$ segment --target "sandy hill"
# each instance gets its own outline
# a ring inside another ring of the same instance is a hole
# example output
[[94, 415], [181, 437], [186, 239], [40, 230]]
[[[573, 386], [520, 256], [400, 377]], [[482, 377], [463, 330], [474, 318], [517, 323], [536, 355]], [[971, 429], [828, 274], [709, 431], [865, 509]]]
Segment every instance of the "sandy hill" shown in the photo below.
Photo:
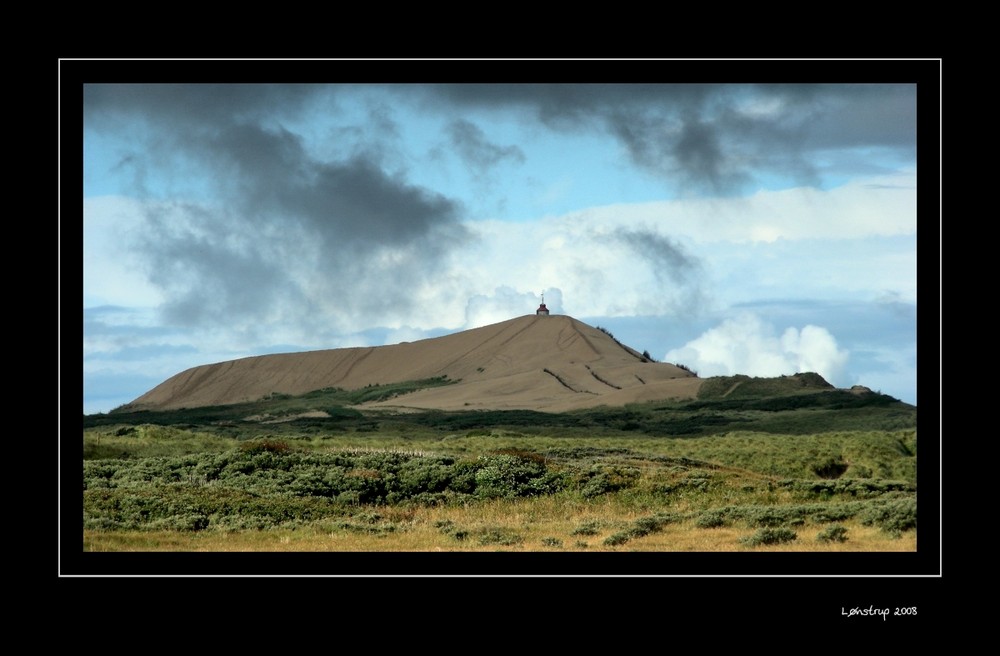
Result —
[[229, 404], [260, 399], [272, 393], [298, 394], [329, 387], [348, 389], [445, 376], [457, 384], [430, 388], [371, 405], [377, 407], [459, 410], [516, 408], [557, 411], [668, 398], [693, 398], [704, 380], [672, 364], [649, 362], [602, 331], [570, 317], [529, 315], [437, 338], [376, 347], [350, 348], [251, 357], [192, 368], [173, 376], [128, 405], [132, 409], [169, 409]]

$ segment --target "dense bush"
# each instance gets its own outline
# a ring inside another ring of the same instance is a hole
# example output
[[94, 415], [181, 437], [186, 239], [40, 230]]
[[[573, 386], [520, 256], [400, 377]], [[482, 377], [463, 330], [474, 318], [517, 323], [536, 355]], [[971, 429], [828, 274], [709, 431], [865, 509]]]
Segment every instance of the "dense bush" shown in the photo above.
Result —
[[593, 466], [581, 476], [578, 482], [582, 496], [590, 498], [632, 487], [636, 484], [640, 476], [640, 472], [636, 467], [598, 465]]
[[480, 545], [485, 546], [491, 545], [508, 546], [519, 544], [523, 541], [523, 537], [512, 531], [500, 528], [486, 528], [480, 530], [477, 534], [477, 540]]
[[546, 459], [544, 455], [536, 452], [518, 448], [504, 448], [502, 449], [495, 449], [490, 451], [490, 454], [497, 455], [507, 455], [522, 459], [523, 460], [537, 463], [543, 465], [546, 463]]
[[[696, 522], [697, 526], [703, 528], [726, 525], [736, 521], [750, 527], [762, 527], [771, 528], [780, 526], [799, 525], [809, 521], [816, 523], [824, 523], [842, 521], [858, 517], [869, 523], [880, 524], [884, 523], [894, 526], [903, 525], [908, 515], [906, 511], [912, 503], [915, 509], [915, 500], [899, 499], [889, 502], [879, 499], [834, 503], [789, 504], [768, 506], [744, 505], [728, 506], [709, 510], [702, 513]], [[897, 528], [890, 528], [886, 530], [902, 530]]]
[[468, 532], [460, 528], [451, 520], [438, 520], [434, 526], [442, 533], [451, 536], [458, 540], [463, 540], [468, 536]]
[[786, 528], [762, 528], [757, 531], [751, 536], [741, 538], [740, 542], [752, 547], [756, 546], [778, 544], [796, 540], [797, 534], [793, 531]]
[[475, 473], [475, 496], [482, 498], [509, 498], [552, 493], [562, 488], [563, 484], [559, 476], [548, 472], [543, 464], [533, 460], [529, 460], [516, 456], [503, 454], [482, 456], [478, 460], [479, 465]]
[[900, 532], [916, 528], [917, 520], [916, 499], [899, 499], [872, 505], [859, 515], [860, 522], [865, 525], [875, 525], [888, 532]]
[[210, 521], [206, 515], [199, 513], [187, 513], [189, 514], [171, 515], [148, 523], [147, 528], [151, 530], [198, 531], [208, 528]]
[[597, 535], [600, 531], [601, 523], [595, 520], [586, 522], [575, 528], [571, 533], [571, 535]]
[[313, 497], [263, 496], [238, 490], [209, 486], [170, 485], [151, 485], [141, 489], [128, 487], [115, 489], [97, 489], [84, 492], [83, 511], [85, 526], [92, 527], [108, 524], [120, 529], [131, 530], [170, 528], [186, 530], [218, 529], [233, 530], [270, 528], [284, 523], [298, 520], [305, 521], [340, 515], [344, 508], [331, 500]]
[[847, 530], [844, 526], [835, 524], [828, 527], [821, 531], [817, 535], [817, 540], [823, 542], [845, 542], [847, 539]]
[[604, 544], [611, 546], [618, 546], [627, 542], [632, 539], [643, 537], [652, 533], [658, 532], [662, 529], [664, 525], [678, 521], [679, 517], [673, 513], [659, 513], [653, 516], [636, 519], [629, 527], [610, 536], [604, 540]]
[[780, 487], [800, 492], [807, 493], [811, 496], [822, 497], [831, 497], [837, 495], [848, 495], [854, 497], [879, 497], [888, 492], [912, 492], [916, 490], [916, 486], [905, 481], [899, 481], [874, 478], [867, 478], [863, 479], [846, 479], [815, 481], [788, 479], [779, 482]]
[[[915, 526], [916, 452], [915, 408], [897, 404], [832, 408], [850, 398], [808, 390], [811, 380], [778, 381], [788, 396], [812, 396], [809, 402], [761, 399], [766, 381], [745, 382], [723, 398], [733, 380], [714, 397], [694, 401], [669, 401], [562, 413], [544, 413], [525, 410], [366, 415], [339, 405], [348, 402], [342, 390], [321, 390], [296, 398], [275, 396], [265, 404], [161, 413], [139, 413], [84, 431], [83, 522], [87, 530], [243, 531], [302, 526], [316, 522], [325, 530], [382, 534], [403, 526], [370, 518], [432, 505], [475, 508], [489, 514], [510, 504], [476, 503], [569, 491], [559, 504], [523, 504], [534, 512], [566, 512], [559, 522], [588, 513], [602, 521], [579, 521], [566, 542], [607, 536], [612, 546], [658, 531], [664, 519], [660, 514], [630, 522], [604, 512], [605, 508], [627, 508], [630, 519], [666, 507], [682, 510], [691, 527], [738, 526], [748, 534], [757, 529], [796, 529], [800, 524], [813, 527], [809, 538], [837, 541], [839, 532], [827, 523], [863, 522], [896, 534]], [[480, 539], [495, 545], [512, 538], [479, 530], [482, 520], [440, 531], [472, 548]], [[332, 417], [264, 423], [306, 409], [326, 409]], [[544, 535], [558, 535], [567, 526], [531, 537], [536, 549]], [[882, 422], [900, 422], [901, 429], [874, 430]], [[399, 393], [384, 387], [363, 394]], [[868, 540], [869, 531], [852, 539]], [[790, 411], [775, 412], [785, 403]], [[823, 549], [811, 539], [810, 548]]]
[[629, 531], [622, 531], [611, 535], [604, 540], [604, 544], [608, 546], [619, 546], [631, 540], [633, 536]]
[[[147, 458], [135, 461], [84, 461], [85, 518], [94, 526], [103, 518], [127, 528], [173, 527], [179, 530], [200, 530], [215, 525], [229, 529], [243, 524], [227, 516], [247, 514], [259, 518], [252, 521], [253, 527], [333, 514], [341, 507], [371, 504], [421, 503], [436, 504], [450, 503], [461, 497], [508, 498], [554, 493], [566, 486], [562, 475], [548, 470], [542, 457], [531, 453], [485, 455], [474, 461], [459, 461], [447, 456], [421, 456], [395, 452], [372, 452], [321, 454], [293, 451], [283, 440], [252, 440], [229, 452], [172, 458]], [[288, 507], [289, 499], [313, 499], [327, 503], [303, 514], [302, 508]]]
[[830, 504], [822, 506], [821, 509], [811, 515], [811, 519], [816, 522], [833, 522], [842, 521], [853, 518], [868, 505], [859, 501], [839, 504]]
[[724, 526], [726, 523], [726, 518], [725, 513], [717, 510], [711, 510], [702, 513], [698, 518], [695, 525], [699, 528], [715, 528]]

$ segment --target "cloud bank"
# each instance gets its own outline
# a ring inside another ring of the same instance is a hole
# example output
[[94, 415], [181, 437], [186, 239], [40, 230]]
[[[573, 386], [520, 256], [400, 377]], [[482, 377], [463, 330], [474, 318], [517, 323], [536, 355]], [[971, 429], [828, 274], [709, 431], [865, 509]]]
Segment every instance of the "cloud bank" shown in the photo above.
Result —
[[429, 85], [422, 89], [425, 102], [439, 109], [459, 106], [487, 111], [514, 110], [550, 129], [565, 132], [597, 132], [615, 137], [636, 166], [674, 186], [683, 195], [719, 194], [728, 195], [744, 190], [768, 172], [794, 176], [801, 185], [818, 185], [824, 172], [814, 159], [815, 154], [861, 147], [874, 147], [914, 153], [916, 128], [915, 85], [817, 84], [768, 85], [694, 84], [463, 84], [459, 85]]
[[833, 385], [840, 387], [848, 386], [844, 374], [850, 352], [839, 348], [835, 339], [825, 328], [809, 325], [802, 328], [789, 327], [778, 337], [773, 327], [754, 314], [744, 313], [737, 317], [726, 320], [680, 348], [668, 351], [664, 357], [665, 361], [683, 364], [695, 370], [702, 377], [742, 374], [763, 377], [771, 377], [806, 372], [817, 372]]

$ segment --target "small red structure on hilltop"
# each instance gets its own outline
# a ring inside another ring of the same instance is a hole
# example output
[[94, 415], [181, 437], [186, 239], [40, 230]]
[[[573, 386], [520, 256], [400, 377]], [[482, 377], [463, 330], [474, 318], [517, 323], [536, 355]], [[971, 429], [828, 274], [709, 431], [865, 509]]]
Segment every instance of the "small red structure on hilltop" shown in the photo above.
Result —
[[550, 313], [546, 306], [544, 302], [544, 294], [542, 294], [542, 301], [536, 311], [536, 315], [541, 316], [548, 316]]

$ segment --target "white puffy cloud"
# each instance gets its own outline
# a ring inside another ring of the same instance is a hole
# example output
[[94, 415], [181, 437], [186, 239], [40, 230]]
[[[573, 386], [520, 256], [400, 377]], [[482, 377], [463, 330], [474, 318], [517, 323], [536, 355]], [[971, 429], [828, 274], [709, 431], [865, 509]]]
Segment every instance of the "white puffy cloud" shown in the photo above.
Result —
[[770, 377], [810, 371], [818, 373], [835, 386], [847, 386], [843, 376], [850, 352], [839, 348], [835, 339], [825, 328], [809, 325], [802, 328], [789, 327], [778, 337], [773, 326], [751, 313], [745, 313], [726, 320], [680, 348], [669, 351], [665, 356], [665, 361], [683, 364], [695, 370], [703, 377], [742, 374], [753, 376]]

